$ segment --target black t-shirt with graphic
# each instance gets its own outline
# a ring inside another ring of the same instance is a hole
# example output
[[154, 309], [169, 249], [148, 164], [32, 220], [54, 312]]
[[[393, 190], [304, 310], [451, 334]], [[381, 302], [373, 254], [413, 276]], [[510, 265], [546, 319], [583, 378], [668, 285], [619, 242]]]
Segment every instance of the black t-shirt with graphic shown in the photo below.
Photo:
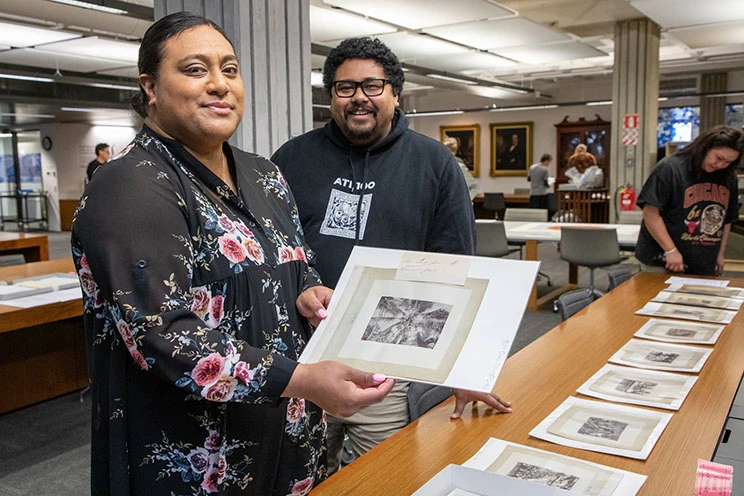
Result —
[[[702, 172], [697, 179], [692, 172], [689, 155], [672, 155], [659, 162], [644, 185], [638, 200], [639, 207], [650, 205], [658, 208], [668, 232], [682, 256], [687, 267], [686, 274], [713, 275], [723, 233], [723, 226], [738, 218], [738, 190], [735, 178], [728, 180], [723, 172], [713, 173]], [[636, 248], [636, 258], [648, 265], [659, 265], [663, 250], [653, 238], [643, 222]]]

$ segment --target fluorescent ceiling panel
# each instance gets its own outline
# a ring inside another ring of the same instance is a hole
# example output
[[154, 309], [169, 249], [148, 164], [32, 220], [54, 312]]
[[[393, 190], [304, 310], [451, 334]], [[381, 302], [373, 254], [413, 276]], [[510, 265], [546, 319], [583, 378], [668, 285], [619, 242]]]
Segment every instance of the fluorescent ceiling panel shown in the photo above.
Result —
[[49, 44], [37, 48], [42, 51], [58, 53], [126, 62], [126, 65], [136, 65], [138, 58], [139, 43], [104, 39], [94, 36], [82, 38]]
[[577, 42], [562, 43], [550, 45], [530, 46], [525, 46], [499, 49], [497, 53], [502, 56], [527, 64], [535, 65], [548, 64], [589, 57], [595, 57], [607, 55], [602, 52], [587, 45]]
[[395, 32], [396, 29], [381, 23], [365, 19], [355, 15], [345, 13], [341, 11], [313, 6], [311, 4], [310, 9], [310, 15], [311, 41], [315, 43], [321, 43], [333, 40], [341, 40], [350, 37], [370, 36], [376, 34]]
[[477, 48], [486, 50], [563, 41], [570, 40], [568, 36], [530, 21], [523, 18], [510, 19], [476, 22], [445, 27], [426, 29], [425, 32], [452, 41]]
[[122, 77], [137, 78], [139, 74], [138, 68], [135, 66], [130, 66], [126, 67], [120, 67], [113, 69], [108, 69], [96, 71], [98, 74], [112, 76]]
[[492, 54], [480, 52], [470, 52], [452, 57], [435, 57], [418, 59], [417, 64], [429, 68], [434, 68], [449, 72], [457, 72], [480, 69], [488, 69], [513, 67], [518, 65], [514, 62]]
[[61, 71], [92, 72], [119, 67], [123, 65], [121, 61], [110, 60], [58, 53], [40, 51], [36, 49], [24, 48], [0, 52], [0, 63], [4, 63], [52, 69], [60, 69]]
[[631, 5], [661, 26], [668, 29], [673, 28], [739, 20], [744, 22], [744, 2], [740, 0], [631, 0]]
[[404, 32], [381, 35], [378, 38], [395, 53], [400, 60], [414, 64], [417, 64], [417, 58], [423, 58], [457, 56], [468, 53], [468, 49], [463, 47], [435, 39], [424, 35], [416, 34], [411, 34]]
[[19, 48], [34, 46], [71, 39], [80, 38], [80, 34], [11, 23], [2, 21], [0, 24], [0, 45]]
[[669, 34], [685, 44], [690, 48], [695, 49], [734, 44], [744, 44], [744, 22], [740, 21], [733, 22], [669, 30]]
[[486, 19], [509, 17], [516, 15], [515, 11], [486, 0], [454, 0], [450, 1], [438, 0], [408, 0], [404, 1], [396, 0], [322, 0], [326, 4], [332, 5], [409, 29], [416, 29]]

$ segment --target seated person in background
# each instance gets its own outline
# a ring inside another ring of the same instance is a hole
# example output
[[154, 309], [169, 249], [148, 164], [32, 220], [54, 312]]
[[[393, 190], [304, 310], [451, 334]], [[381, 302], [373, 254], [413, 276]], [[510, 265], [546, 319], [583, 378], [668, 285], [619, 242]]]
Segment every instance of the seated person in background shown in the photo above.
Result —
[[549, 154], [544, 154], [538, 163], [531, 165], [528, 172], [527, 181], [530, 182], [530, 193], [529, 208], [548, 209], [549, 177], [548, 167], [552, 161], [552, 156]]
[[471, 201], [472, 201], [478, 191], [478, 181], [474, 178], [470, 172], [470, 170], [463, 160], [457, 154], [459, 147], [457, 139], [453, 137], [448, 136], [441, 142], [448, 147], [454, 156], [463, 174], [463, 176], [467, 185]]
[[593, 165], [597, 165], [597, 161], [595, 156], [587, 151], [587, 148], [585, 144], [580, 144], [576, 146], [574, 154], [569, 157], [567, 165], [568, 169], [575, 167], [578, 171], [578, 172], [583, 174], [587, 168]]
[[738, 218], [739, 207], [738, 203], [736, 170], [744, 150], [744, 136], [740, 130], [720, 125], [702, 134], [682, 150], [665, 158], [657, 164], [644, 185], [638, 200], [638, 205], [643, 211], [643, 219], [636, 249], [636, 256], [643, 265], [643, 270], [680, 272], [697, 275], [720, 276], [723, 271], [725, 250], [732, 223]]

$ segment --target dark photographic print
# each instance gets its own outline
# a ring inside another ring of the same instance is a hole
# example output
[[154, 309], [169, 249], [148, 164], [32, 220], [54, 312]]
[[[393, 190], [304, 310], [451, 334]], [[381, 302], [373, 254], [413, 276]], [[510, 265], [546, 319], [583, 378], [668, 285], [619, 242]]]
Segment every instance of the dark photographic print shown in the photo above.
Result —
[[653, 351], [646, 355], [646, 360], [652, 362], [656, 362], [670, 364], [675, 360], [681, 355], [674, 353], [666, 353], [657, 351]]
[[421, 348], [434, 349], [451, 311], [452, 305], [429, 301], [387, 296], [382, 296], [379, 301], [362, 336], [362, 340], [391, 344], [414, 346]]
[[693, 337], [697, 334], [694, 330], [688, 329], [674, 328], [670, 328], [666, 331], [666, 335], [676, 337]]
[[630, 394], [639, 395], [649, 395], [654, 387], [658, 386], [658, 383], [625, 378], [621, 380], [615, 389], [618, 391]]
[[604, 418], [596, 417], [589, 417], [585, 423], [579, 428], [577, 433], [614, 441], [618, 441], [622, 433], [628, 426], [629, 424]]
[[579, 480], [579, 477], [561, 472], [557, 472], [546, 468], [522, 462], [518, 462], [514, 467], [506, 476], [536, 482], [547, 486], [556, 487], [565, 490], [571, 490]]

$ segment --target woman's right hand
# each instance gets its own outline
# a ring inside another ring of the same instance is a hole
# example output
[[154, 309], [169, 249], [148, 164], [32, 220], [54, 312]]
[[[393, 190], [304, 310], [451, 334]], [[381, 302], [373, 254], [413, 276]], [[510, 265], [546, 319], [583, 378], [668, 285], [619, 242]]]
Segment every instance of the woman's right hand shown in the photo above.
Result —
[[684, 272], [684, 262], [682, 254], [677, 250], [665, 255], [665, 268], [672, 272]]
[[304, 398], [312, 402], [334, 416], [343, 417], [351, 416], [366, 407], [379, 402], [389, 393], [394, 384], [394, 380], [381, 375], [362, 371], [334, 361], [324, 361], [314, 364], [298, 364], [282, 396]]

